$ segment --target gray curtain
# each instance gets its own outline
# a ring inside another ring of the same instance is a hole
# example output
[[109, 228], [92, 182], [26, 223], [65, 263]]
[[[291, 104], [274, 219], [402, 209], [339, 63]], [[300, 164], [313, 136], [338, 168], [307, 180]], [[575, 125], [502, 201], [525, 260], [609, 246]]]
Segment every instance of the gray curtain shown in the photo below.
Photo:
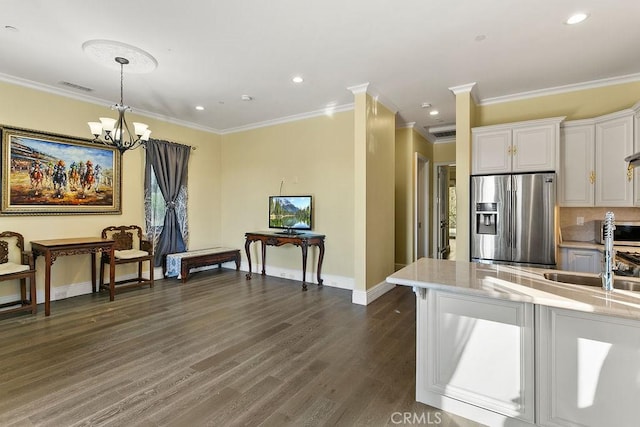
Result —
[[[164, 255], [171, 253], [182, 252], [187, 249], [188, 239], [188, 228], [186, 211], [187, 205], [187, 195], [188, 163], [191, 147], [162, 140], [150, 139], [146, 145], [145, 180], [145, 210], [147, 223], [146, 225], [147, 233], [153, 235], [154, 247], [154, 263], [156, 267], [162, 266]], [[151, 191], [153, 177], [153, 173], [159, 189], [165, 202], [165, 211], [163, 225], [158, 234], [157, 222], [152, 222], [151, 214]]]

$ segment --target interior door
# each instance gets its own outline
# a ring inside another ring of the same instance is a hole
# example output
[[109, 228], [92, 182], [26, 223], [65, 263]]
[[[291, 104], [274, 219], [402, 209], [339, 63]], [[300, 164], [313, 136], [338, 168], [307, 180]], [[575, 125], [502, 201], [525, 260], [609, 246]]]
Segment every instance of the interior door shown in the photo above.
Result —
[[436, 259], [447, 259], [450, 251], [449, 240], [449, 165], [442, 165], [438, 166], [437, 175], [437, 196], [436, 194], [438, 228], [437, 233], [438, 237], [437, 240]]

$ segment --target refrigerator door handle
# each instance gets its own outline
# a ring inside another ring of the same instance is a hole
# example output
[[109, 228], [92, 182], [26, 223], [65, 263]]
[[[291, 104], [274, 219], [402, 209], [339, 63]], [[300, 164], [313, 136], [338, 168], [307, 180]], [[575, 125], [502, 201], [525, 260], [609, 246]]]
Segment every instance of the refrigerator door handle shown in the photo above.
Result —
[[506, 201], [505, 205], [506, 211], [506, 241], [507, 239], [506, 246], [507, 248], [511, 248], [512, 244], [511, 242], [512, 238], [512, 213], [511, 186], [511, 179], [507, 180], [506, 197]]
[[511, 233], [511, 247], [515, 249], [516, 247], [516, 232], [515, 232], [517, 225], [516, 223], [517, 219], [515, 210], [517, 205], [517, 193], [514, 185], [510, 193], [511, 197], [511, 207], [510, 212], [512, 217], [511, 222], [510, 235]]

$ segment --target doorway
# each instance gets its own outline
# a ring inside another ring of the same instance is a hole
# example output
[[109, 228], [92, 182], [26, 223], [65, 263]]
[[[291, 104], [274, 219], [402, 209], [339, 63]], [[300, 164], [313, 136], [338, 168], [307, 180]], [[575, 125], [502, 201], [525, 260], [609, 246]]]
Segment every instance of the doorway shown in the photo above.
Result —
[[434, 173], [436, 181], [434, 227], [436, 231], [434, 238], [435, 252], [435, 258], [440, 259], [456, 260], [456, 228], [457, 224], [456, 201], [456, 168], [455, 164], [438, 164]]
[[414, 216], [415, 220], [414, 229], [414, 261], [420, 258], [429, 256], [429, 196], [429, 160], [418, 153], [415, 153], [415, 180], [414, 187], [415, 191], [414, 198], [415, 202], [414, 209]]

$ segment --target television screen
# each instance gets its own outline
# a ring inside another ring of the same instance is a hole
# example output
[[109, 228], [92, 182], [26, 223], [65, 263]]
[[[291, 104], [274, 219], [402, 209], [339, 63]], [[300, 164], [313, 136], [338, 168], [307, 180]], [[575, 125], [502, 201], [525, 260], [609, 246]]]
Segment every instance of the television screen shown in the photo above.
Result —
[[312, 230], [312, 196], [269, 196], [269, 228], [273, 228], [293, 230]]

